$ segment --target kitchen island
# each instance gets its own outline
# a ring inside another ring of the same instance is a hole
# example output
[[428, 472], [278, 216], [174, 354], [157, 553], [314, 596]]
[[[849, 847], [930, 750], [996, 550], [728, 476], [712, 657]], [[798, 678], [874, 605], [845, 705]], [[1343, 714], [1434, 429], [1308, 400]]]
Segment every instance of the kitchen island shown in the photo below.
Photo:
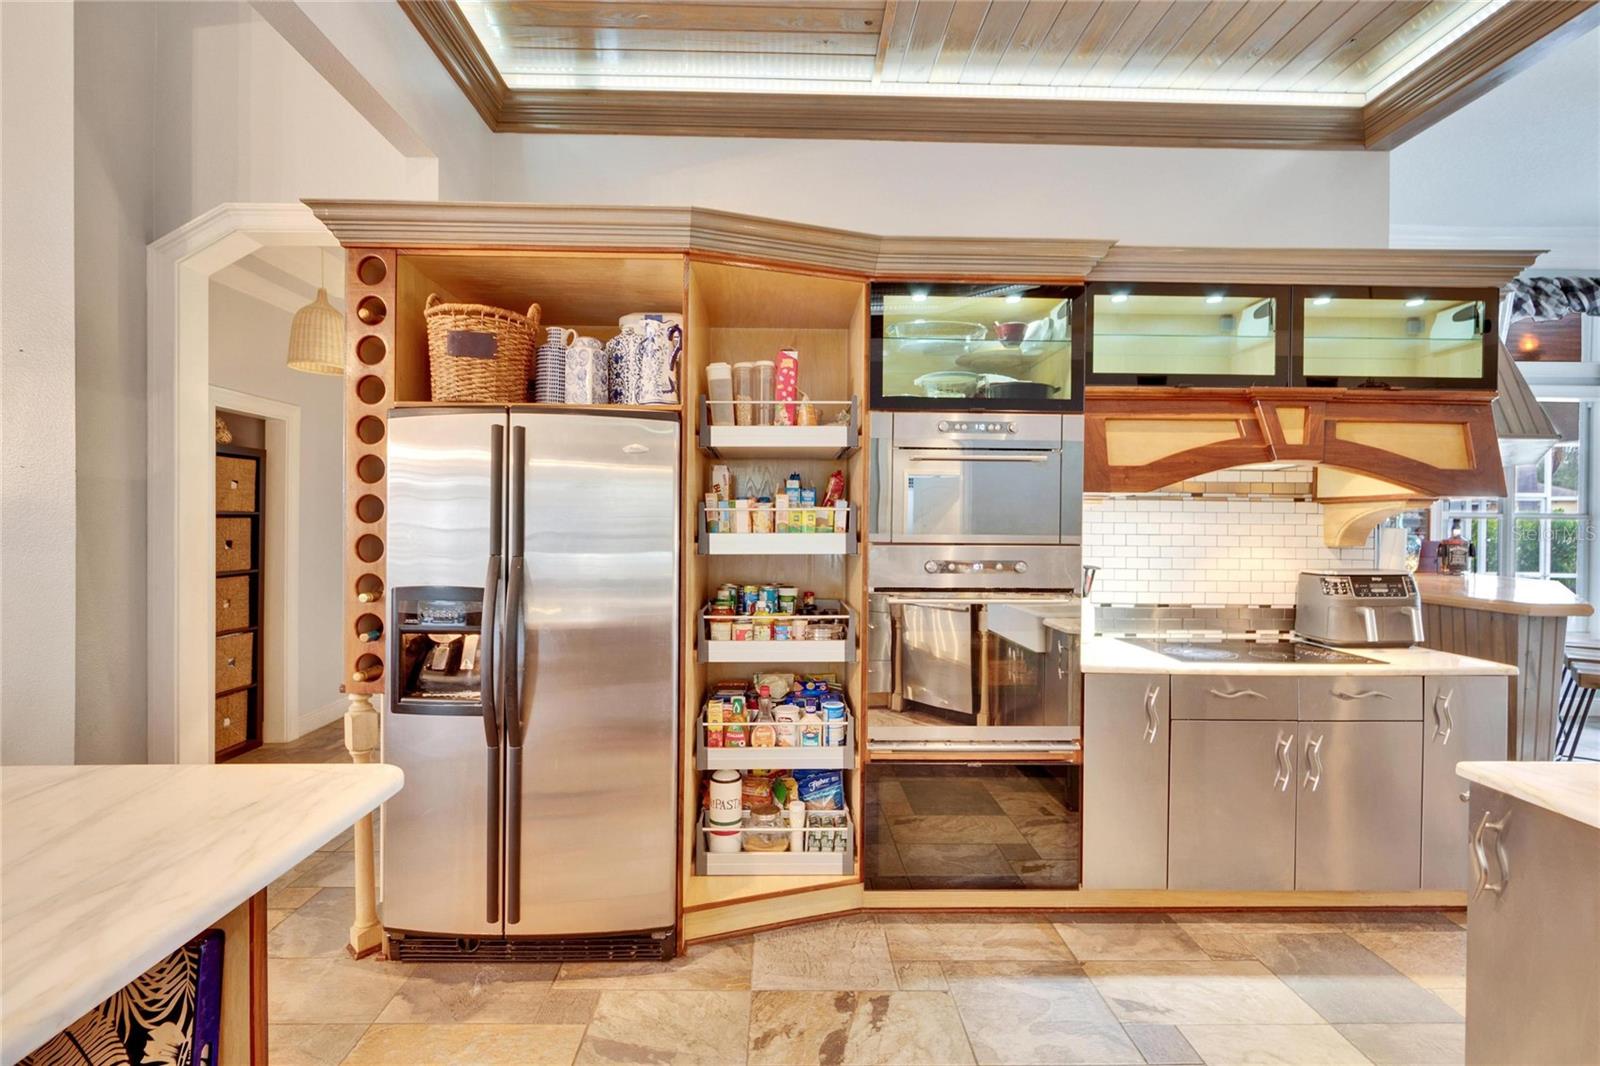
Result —
[[1511, 692], [1510, 715], [1511, 757], [1526, 760], [1549, 760], [1554, 754], [1558, 699], [1569, 618], [1590, 616], [1594, 609], [1562, 584], [1552, 580], [1481, 574], [1456, 575], [1417, 573], [1415, 579], [1423, 605], [1423, 625], [1427, 647], [1516, 665], [1521, 675]]
[[1596, 994], [1600, 954], [1600, 765], [1567, 763], [1462, 762], [1456, 772], [1469, 783], [1475, 887], [1468, 913], [1466, 1062], [1470, 1063], [1542, 1062], [1589, 1063], [1600, 1061], [1600, 995]]
[[214, 926], [224, 932], [220, 1063], [265, 1063], [265, 887], [401, 788], [402, 774], [395, 766], [291, 765], [7, 766], [0, 792], [5, 829], [0, 857], [0, 1060], [9, 1065], [33, 1050], [201, 932]]

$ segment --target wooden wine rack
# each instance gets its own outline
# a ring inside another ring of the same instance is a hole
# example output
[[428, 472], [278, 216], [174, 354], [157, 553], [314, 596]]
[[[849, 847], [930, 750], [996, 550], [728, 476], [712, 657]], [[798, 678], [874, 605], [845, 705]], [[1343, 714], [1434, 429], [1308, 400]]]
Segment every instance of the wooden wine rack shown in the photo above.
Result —
[[[346, 271], [346, 362], [344, 408], [345, 594], [344, 643], [347, 693], [381, 693], [384, 688], [384, 633], [387, 623], [385, 576], [387, 485], [387, 419], [395, 397], [394, 367], [397, 259], [393, 249], [355, 247], [348, 249]], [[369, 602], [362, 602], [363, 593], [376, 596]], [[366, 639], [376, 630], [377, 640]]]

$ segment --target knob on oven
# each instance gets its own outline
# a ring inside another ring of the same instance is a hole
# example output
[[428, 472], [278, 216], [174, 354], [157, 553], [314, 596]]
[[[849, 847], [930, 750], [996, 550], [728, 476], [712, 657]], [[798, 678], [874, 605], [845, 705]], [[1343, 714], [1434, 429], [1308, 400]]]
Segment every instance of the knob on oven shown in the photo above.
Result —
[[925, 572], [932, 574], [937, 574], [940, 570], [940, 566], [938, 562], [930, 559], [925, 562], [924, 567]]
[[951, 423], [947, 420], [940, 420], [937, 425], [938, 430], [941, 432], [949, 432], [951, 428]]
[[1026, 573], [1029, 565], [1024, 561], [1019, 560], [1014, 565], [1014, 572], [1019, 574]]

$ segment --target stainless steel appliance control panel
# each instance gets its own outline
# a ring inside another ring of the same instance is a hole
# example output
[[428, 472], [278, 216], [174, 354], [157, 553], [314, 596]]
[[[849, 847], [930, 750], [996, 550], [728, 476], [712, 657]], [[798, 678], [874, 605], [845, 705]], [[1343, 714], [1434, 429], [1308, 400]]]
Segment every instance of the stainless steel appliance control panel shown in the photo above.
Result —
[[1327, 644], [1350, 646], [1407, 646], [1423, 642], [1421, 599], [1411, 574], [1394, 571], [1369, 571], [1365, 572], [1302, 572], [1297, 583], [1295, 631], [1303, 638]]

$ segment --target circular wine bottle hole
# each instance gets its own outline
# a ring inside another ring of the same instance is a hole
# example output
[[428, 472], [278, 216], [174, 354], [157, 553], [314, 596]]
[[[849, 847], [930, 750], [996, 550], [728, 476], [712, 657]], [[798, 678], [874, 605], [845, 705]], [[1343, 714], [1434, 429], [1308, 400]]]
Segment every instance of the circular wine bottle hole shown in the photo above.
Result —
[[372, 654], [363, 654], [356, 660], [354, 680], [361, 682], [372, 682], [381, 679], [383, 672], [383, 661], [379, 656]]
[[364, 574], [357, 579], [355, 590], [357, 597], [363, 602], [375, 602], [382, 597], [384, 586], [383, 581], [374, 574]]
[[355, 631], [359, 640], [370, 641], [380, 639], [382, 635], [382, 621], [376, 614], [366, 613], [358, 617], [355, 623]]
[[367, 484], [375, 484], [383, 479], [385, 471], [383, 460], [377, 456], [369, 454], [361, 457], [358, 461], [356, 471], [359, 478]]
[[387, 268], [383, 260], [377, 256], [366, 256], [358, 264], [356, 273], [359, 280], [364, 284], [370, 286], [378, 285], [386, 278]]
[[386, 394], [386, 388], [381, 378], [375, 375], [366, 375], [359, 379], [356, 386], [358, 397], [366, 404], [373, 405], [382, 401]]
[[361, 362], [367, 365], [375, 365], [381, 362], [386, 354], [386, 345], [380, 337], [373, 335], [369, 335], [362, 338], [357, 344], [357, 355]]
[[383, 556], [384, 546], [382, 539], [372, 534], [366, 534], [358, 538], [355, 545], [355, 550], [358, 558], [367, 563], [373, 563]]
[[376, 296], [367, 296], [357, 304], [357, 318], [367, 326], [376, 326], [382, 323], [386, 317], [387, 309], [383, 300]]
[[356, 423], [356, 433], [359, 440], [368, 445], [374, 445], [383, 439], [385, 432], [385, 427], [382, 419], [374, 416], [364, 416]]
[[362, 496], [357, 500], [355, 508], [356, 514], [359, 520], [365, 523], [373, 523], [379, 521], [384, 513], [384, 505], [382, 500], [375, 495], [367, 494]]

